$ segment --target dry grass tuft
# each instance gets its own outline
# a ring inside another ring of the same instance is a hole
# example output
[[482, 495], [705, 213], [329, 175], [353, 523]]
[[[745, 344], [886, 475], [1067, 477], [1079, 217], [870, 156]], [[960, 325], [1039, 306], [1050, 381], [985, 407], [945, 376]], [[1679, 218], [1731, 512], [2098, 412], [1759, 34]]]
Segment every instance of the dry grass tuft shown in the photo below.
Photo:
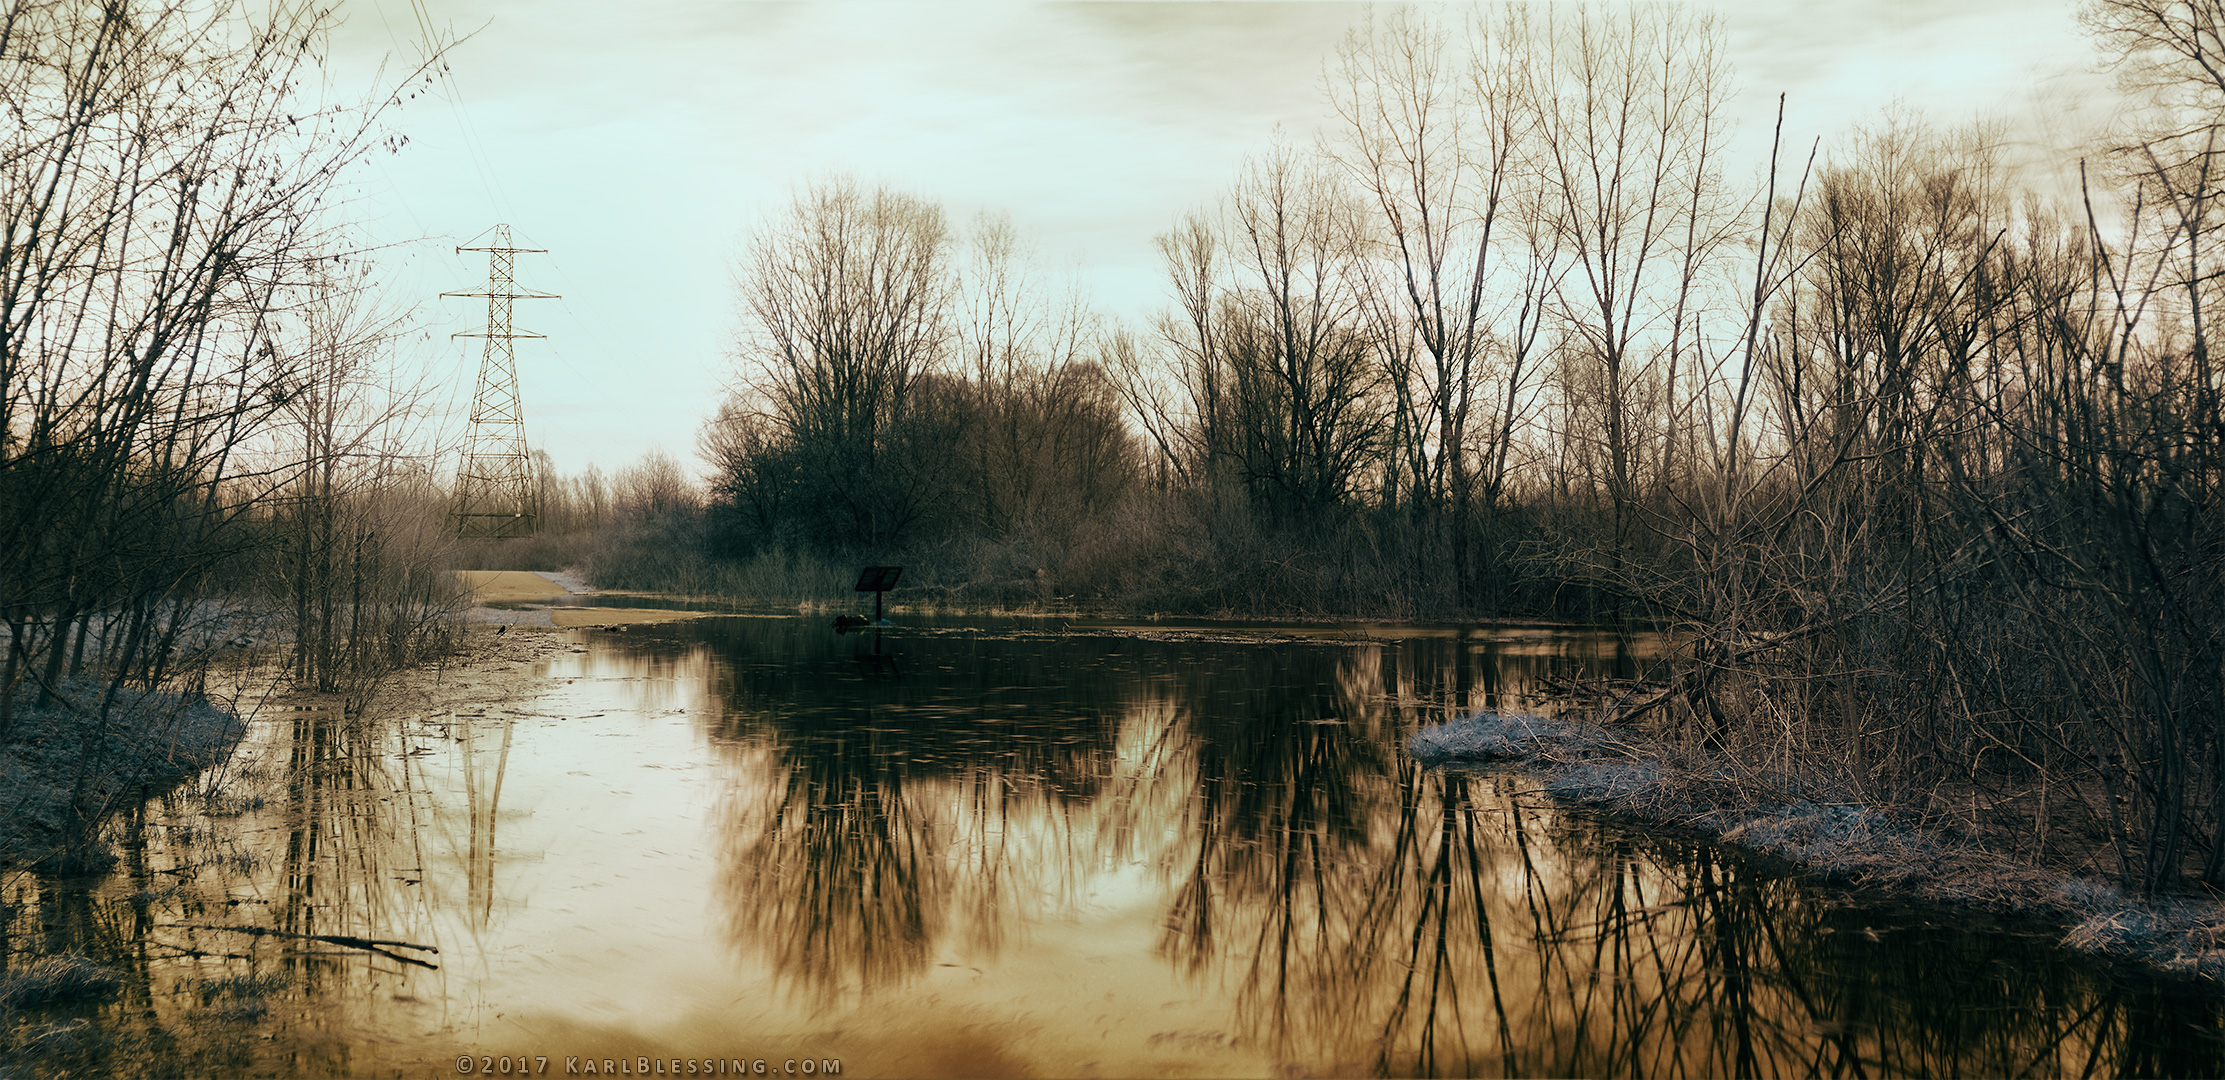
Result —
[[45, 957], [31, 962], [0, 982], [0, 1006], [21, 1009], [44, 1008], [108, 1000], [121, 990], [122, 980], [112, 971], [83, 956], [66, 955]]

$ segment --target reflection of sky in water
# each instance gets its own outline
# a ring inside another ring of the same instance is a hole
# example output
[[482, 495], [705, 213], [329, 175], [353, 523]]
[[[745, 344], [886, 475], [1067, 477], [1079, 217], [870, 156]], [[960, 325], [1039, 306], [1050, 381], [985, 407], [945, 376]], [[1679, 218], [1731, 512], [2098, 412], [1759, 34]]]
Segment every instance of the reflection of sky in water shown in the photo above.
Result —
[[[837, 638], [817, 619], [734, 618], [595, 635], [551, 664], [536, 696], [473, 716], [401, 711], [351, 733], [266, 723], [255, 736], [266, 805], [230, 819], [230, 841], [153, 828], [142, 864], [92, 892], [35, 899], [50, 924], [79, 904], [88, 927], [134, 914], [130, 893], [159, 885], [139, 929], [88, 933], [77, 946], [124, 964], [134, 937], [249, 958], [150, 956], [135, 968], [192, 1059], [305, 1073], [452, 1068], [454, 1053], [842, 1058], [846, 1075], [1473, 1072], [1559, 1075], [1778, 1072], [2075, 1072], [2095, 1050], [2118, 1071], [2217, 1071], [2215, 1002], [2109, 980], [2025, 932], [1962, 933], [1921, 912], [1862, 909], [1678, 839], [1570, 819], [1518, 781], [1418, 772], [1395, 749], [1413, 727], [1489, 700], [1526, 705], [1540, 675], [1631, 673], [1647, 644], [1563, 632], [1423, 633], [1383, 642], [1205, 640], [940, 630]], [[257, 925], [438, 944], [437, 972], [357, 953], [294, 956], [278, 942], [184, 927]], [[224, 1025], [208, 1019], [209, 980], [250, 970], [287, 976], [265, 1015]], [[153, 819], [195, 822], [183, 799]]]

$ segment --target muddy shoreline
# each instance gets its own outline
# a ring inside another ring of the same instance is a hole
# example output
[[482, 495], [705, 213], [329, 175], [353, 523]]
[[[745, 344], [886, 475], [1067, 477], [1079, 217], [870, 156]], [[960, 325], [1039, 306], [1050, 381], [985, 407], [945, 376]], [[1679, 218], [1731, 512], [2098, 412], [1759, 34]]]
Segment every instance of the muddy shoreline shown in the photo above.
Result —
[[2137, 898], [2109, 883], [2032, 867], [1962, 840], [1911, 825], [1881, 807], [1791, 798], [1761, 803], [1739, 790], [1722, 764], [1637, 732], [1542, 716], [1485, 712], [1418, 731], [1407, 740], [1407, 752], [1428, 767], [1483, 772], [1513, 771], [1535, 776], [1554, 797], [1650, 825], [1693, 831], [1717, 843], [1782, 859], [1833, 885], [1993, 914], [2042, 920], [2062, 925], [2064, 947], [2188, 979], [2214, 992], [2225, 993], [2225, 904], [2180, 897]]

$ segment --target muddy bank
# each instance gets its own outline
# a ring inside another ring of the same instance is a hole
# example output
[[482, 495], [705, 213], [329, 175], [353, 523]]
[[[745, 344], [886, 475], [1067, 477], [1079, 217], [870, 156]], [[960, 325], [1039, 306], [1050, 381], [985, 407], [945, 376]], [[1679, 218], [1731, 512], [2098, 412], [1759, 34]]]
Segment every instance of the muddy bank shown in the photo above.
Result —
[[410, 710], [439, 710], [510, 702], [529, 696], [541, 679], [534, 672], [535, 663], [566, 653], [586, 651], [571, 641], [570, 635], [555, 627], [531, 625], [473, 626], [457, 638], [456, 649], [438, 661], [398, 672], [382, 682], [372, 702], [374, 707], [406, 704]]
[[1793, 794], [1757, 795], [1750, 776], [1742, 782], [1724, 763], [1636, 732], [1537, 716], [1488, 712], [1417, 731], [1407, 742], [1408, 754], [1426, 765], [1455, 769], [1516, 767], [1538, 776], [1551, 795], [1657, 823], [1694, 829], [1728, 844], [1786, 859], [1829, 881], [1995, 913], [2059, 921], [2067, 927], [2063, 944], [2081, 951], [2134, 961], [2225, 988], [2225, 905], [2193, 899], [2131, 897], [2113, 884], [2042, 870], [2003, 857], [1966, 841], [1912, 826], [1886, 810], [1849, 802], [1810, 800]]
[[17, 703], [13, 725], [0, 759], [0, 867], [33, 867], [45, 872], [76, 873], [104, 870], [116, 860], [96, 843], [100, 823], [109, 815], [164, 792], [227, 756], [247, 729], [236, 712], [208, 699], [119, 688], [88, 680], [65, 681], [57, 698], [42, 705], [30, 693]]

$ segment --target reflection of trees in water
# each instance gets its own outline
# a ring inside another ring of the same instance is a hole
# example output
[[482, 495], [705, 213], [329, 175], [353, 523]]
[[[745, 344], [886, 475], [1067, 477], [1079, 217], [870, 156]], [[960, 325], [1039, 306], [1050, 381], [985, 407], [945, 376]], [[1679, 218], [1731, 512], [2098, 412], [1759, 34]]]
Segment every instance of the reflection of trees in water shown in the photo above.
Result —
[[775, 970], [825, 988], [871, 986], [900, 980], [925, 964], [931, 934], [942, 922], [944, 878], [929, 823], [906, 802], [902, 771], [886, 768], [863, 739], [858, 744], [823, 746], [769, 769], [761, 798], [738, 797], [727, 812], [729, 864], [724, 874], [732, 934], [763, 949]]
[[[425, 923], [423, 906], [412, 902], [416, 895], [397, 888], [389, 869], [415, 870], [422, 865], [405, 845], [416, 846], [407, 811], [390, 812], [397, 799], [408, 808], [413, 785], [408, 759], [399, 760], [395, 724], [313, 712], [296, 714], [283, 748], [282, 788], [272, 814], [283, 829], [278, 892], [269, 906], [272, 925], [289, 933], [310, 934], [379, 930], [376, 936], [397, 937], [404, 925]], [[323, 969], [312, 963], [301, 970], [314, 979]]]
[[517, 714], [509, 709], [491, 708], [464, 713], [444, 712], [342, 719], [314, 712], [292, 722], [277, 813], [284, 826], [279, 895], [270, 910], [274, 926], [290, 933], [388, 937], [430, 944], [435, 930], [435, 912], [452, 911], [474, 938], [484, 933], [497, 913], [498, 822], [503, 787], [516, 734]]
[[1082, 846], [1069, 839], [1072, 802], [1048, 785], [988, 767], [917, 779], [894, 767], [867, 740], [803, 749], [772, 744], [763, 747], [764, 762], [726, 801], [724, 898], [736, 947], [764, 955], [776, 972], [819, 992], [896, 985], [925, 967], [937, 950], [949, 944], [993, 956], [1011, 924], [1040, 913], [1082, 876], [1067, 860], [1087, 858]]
[[896, 986], [921, 970], [946, 946], [994, 954], [1007, 928], [1060, 901], [1086, 874], [1091, 842], [1074, 819], [1110, 773], [1116, 722], [1099, 708], [1110, 677], [1091, 668], [1103, 649], [1070, 642], [1068, 649], [956, 636], [891, 639], [835, 638], [814, 620], [739, 620], [724, 629], [714, 738], [745, 766], [723, 809], [725, 862], [722, 896], [735, 947], [765, 957], [775, 972], [817, 993]]
[[[42, 1017], [48, 1027], [73, 1017], [91, 1022], [80, 1035], [15, 1051], [51, 1069], [100, 1074], [339, 1074], [349, 1069], [349, 1048], [326, 1033], [333, 1003], [348, 1002], [348, 1025], [374, 1030], [396, 994], [410, 998], [412, 981], [445, 977], [400, 957], [442, 963], [442, 955], [397, 949], [382, 955], [303, 938], [317, 933], [441, 945], [436, 914], [460, 906], [467, 929], [478, 932], [500, 908], [494, 897], [495, 827], [513, 717], [350, 715], [332, 711], [288, 712], [257, 724], [215, 800], [184, 789], [151, 802], [125, 824], [119, 880], [40, 880], [14, 926], [38, 925], [40, 952], [81, 954], [124, 976], [124, 992], [117, 1000]], [[10, 934], [19, 961], [26, 943]]]
[[[1379, 773], [1387, 756], [1378, 728], [1383, 712], [1373, 701], [1377, 680], [1352, 677], [1376, 663], [1377, 650], [1337, 650], [1335, 664], [1323, 665], [1316, 650], [1253, 650], [1234, 663], [1185, 670], [1175, 683], [1187, 708], [1160, 711], [1181, 733], [1173, 738], [1186, 767], [1160, 776], [1184, 790], [1166, 863], [1174, 889], [1160, 951], [1195, 973], [1230, 949], [1249, 957], [1244, 987], [1281, 996], [1296, 966], [1312, 955], [1309, 934], [1325, 925], [1329, 912], [1311, 908], [1328, 876], [1344, 874], [1353, 852], [1367, 846], [1367, 795], [1360, 789]], [[1284, 1013], [1269, 1011], [1278, 1035]]]
[[[1180, 809], [1170, 850], [1167, 952], [1200, 979], [1232, 982], [1243, 1026], [1285, 1058], [1390, 1074], [1649, 1075], [1865, 1075], [2084, 1071], [2090, 1062], [2158, 1061], [2161, 1073], [2214, 1073], [2219, 1063], [2217, 1004], [2161, 1009], [2045, 944], [1946, 928], [1869, 928], [1864, 912], [1826, 906], [1795, 880], [1670, 836], [1570, 820], [1519, 779], [1425, 772], [1384, 745], [1411, 726], [1364, 703], [1406, 700], [1428, 715], [1471, 706], [1515, 680], [1437, 662], [1427, 653], [1374, 667], [1360, 651], [1336, 663], [1337, 693], [1244, 686], [1256, 723], [1199, 724], [1196, 701], [1215, 699], [1216, 686], [1184, 677], [1155, 713], [1188, 763], [1157, 774], [1184, 796], [1151, 802]], [[2171, 1042], [2143, 1038], [2138, 1030], [2176, 1012]], [[1327, 708], [1343, 708], [1344, 726], [1295, 722]], [[1370, 671], [1401, 690], [1366, 694]]]
[[629, 705], [645, 714], [682, 709], [697, 711], [718, 699], [715, 689], [720, 669], [713, 650], [700, 641], [654, 636], [647, 632], [631, 634], [624, 647], [585, 649], [560, 658], [550, 665], [549, 674], [554, 679], [622, 680]]
[[[1653, 1076], [2052, 1074], [2135, 1071], [2201, 1075], [2218, 1071], [2220, 1014], [2215, 999], [2161, 1009], [2158, 990], [2130, 991], [2038, 941], [2025, 946], [1956, 928], [1867, 926], [1876, 912], [1824, 905], [1794, 879], [1751, 869], [1705, 845], [1570, 821], [1522, 793], [1522, 781], [1421, 772], [1402, 760], [1393, 767], [1397, 807], [1378, 804], [1373, 844], [1347, 853], [1355, 865], [1264, 894], [1251, 925], [1300, 928], [1306, 938], [1297, 967], [1262, 964], [1259, 947], [1232, 941], [1218, 971], [1241, 979], [1249, 1026], [1287, 1056], [1391, 1074]], [[2140, 1031], [2169, 1024], [2175, 1039], [2161, 1044]]]
[[1167, 887], [1160, 954], [1204, 985], [1229, 985], [1241, 1031], [1282, 1058], [1348, 1072], [1561, 1075], [2218, 1072], [2218, 1005], [2117, 983], [2041, 942], [1901, 922], [1871, 927], [1876, 910], [1833, 907], [1790, 878], [1675, 836], [1572, 819], [1520, 779], [1420, 771], [1396, 747], [1413, 726], [1478, 706], [1525, 707], [1538, 675], [1610, 673], [1638, 662], [1628, 642], [1415, 640], [1387, 646], [1235, 645], [1102, 639], [893, 638], [897, 675], [850, 655], [856, 640], [792, 638], [772, 623], [722, 647], [720, 742], [745, 766], [728, 802], [724, 898], [736, 944], [815, 993], [895, 988], [956, 949], [993, 956], [1004, 928], [1068, 904], [1102, 866], [1152, 865]]
[[[1259, 1038], [1299, 1059], [1378, 1069], [1436, 1071], [1449, 1056], [1451, 1072], [1506, 1068], [1513, 1061], [1488, 906], [1476, 902], [1505, 873], [1498, 844], [1467, 800], [1469, 779], [1422, 773], [1395, 748], [1421, 709], [1434, 720], [1505, 684], [1503, 669], [1483, 674], [1463, 642], [1423, 641], [1398, 649], [1360, 648], [1331, 653], [1261, 654], [1249, 664], [1184, 677], [1178, 684], [1190, 707], [1163, 707], [1158, 715], [1180, 719], [1178, 767], [1161, 772], [1156, 781], [1180, 789], [1177, 836], [1164, 859], [1172, 892], [1162, 949], [1193, 975], [1233, 980], [1240, 1018]], [[1441, 1023], [1456, 1032], [1441, 1056]]]
[[[1508, 1031], [1487, 909], [1473, 902], [1485, 889], [1480, 876], [1502, 872], [1479, 853], [1476, 816], [1464, 806], [1465, 778], [1453, 777], [1450, 797], [1440, 791], [1445, 778], [1421, 773], [1406, 759], [1384, 750], [1380, 710], [1339, 725], [1261, 725], [1234, 753], [1197, 749], [1195, 768], [1168, 777], [1199, 794], [1183, 802], [1199, 808], [1171, 845], [1168, 931], [1161, 948], [1199, 978], [1231, 980], [1241, 1023], [1284, 1056], [1349, 1069], [1437, 1072], [1440, 1022], [1453, 1026], [1449, 1072], [1494, 1071], [1512, 1059], [1479, 1062], [1475, 1050], [1511, 1042], [1476, 1043], [1480, 1036]], [[1470, 1030], [1479, 1019], [1494, 1026]]]
[[1639, 676], [1660, 653], [1665, 639], [1656, 634], [1627, 630], [1612, 632], [1527, 629], [1477, 630], [1463, 627], [1447, 635], [1407, 639], [1386, 653], [1380, 692], [1405, 711], [1410, 722], [1439, 722], [1481, 709], [1554, 713], [1566, 700], [1546, 690], [1547, 680], [1627, 679]]

